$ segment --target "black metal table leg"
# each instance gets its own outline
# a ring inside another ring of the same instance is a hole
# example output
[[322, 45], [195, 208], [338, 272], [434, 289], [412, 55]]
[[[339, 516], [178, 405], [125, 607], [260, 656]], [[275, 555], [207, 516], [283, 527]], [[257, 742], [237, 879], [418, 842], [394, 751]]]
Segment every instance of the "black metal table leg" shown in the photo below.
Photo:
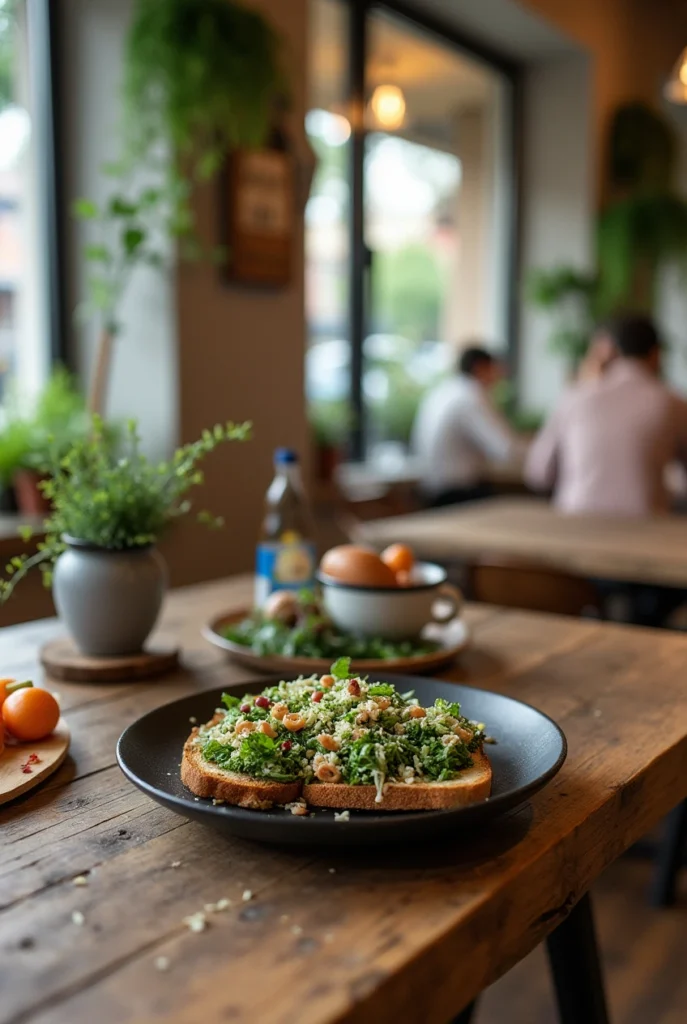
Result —
[[651, 902], [656, 907], [667, 907], [675, 904], [676, 894], [677, 874], [683, 863], [687, 839], [687, 800], [683, 800], [666, 819], [665, 834], [658, 847], [656, 865], [651, 888]]
[[477, 1005], [477, 1000], [473, 1000], [469, 1005], [464, 1008], [462, 1012], [457, 1015], [449, 1024], [471, 1024], [472, 1019]]
[[608, 1024], [609, 1020], [600, 961], [596, 940], [590, 895], [586, 894], [576, 905], [568, 916], [547, 938], [547, 950], [557, 996], [561, 1024]]

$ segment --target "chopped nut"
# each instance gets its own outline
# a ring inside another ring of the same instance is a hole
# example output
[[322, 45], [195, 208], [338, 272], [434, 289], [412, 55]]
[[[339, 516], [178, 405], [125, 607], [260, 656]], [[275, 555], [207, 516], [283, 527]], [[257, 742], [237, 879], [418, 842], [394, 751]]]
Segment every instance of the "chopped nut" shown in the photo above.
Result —
[[337, 812], [334, 813], [334, 821], [339, 822], [346, 822], [350, 820], [350, 810], [345, 810], [339, 813]]
[[171, 862], [171, 868], [175, 869], [179, 867], [180, 867], [182, 862], [178, 860]]
[[154, 962], [156, 970], [163, 972], [168, 970], [170, 965], [170, 961], [168, 957], [164, 956], [158, 956]]
[[200, 911], [184, 918], [183, 923], [187, 926], [189, 930], [195, 933], [203, 932], [207, 926], [207, 922], [205, 912]]
[[245, 889], [242, 894], [242, 901], [247, 902], [253, 899], [253, 892], [249, 889]]
[[213, 798], [211, 803], [215, 806], [223, 805], [226, 801], [222, 799]]
[[84, 875], [79, 875], [72, 879], [72, 884], [76, 886], [87, 886], [89, 883], [88, 878]]
[[85, 918], [82, 912], [77, 910], [72, 912], [71, 917], [72, 922], [74, 925], [81, 926], [85, 924]]

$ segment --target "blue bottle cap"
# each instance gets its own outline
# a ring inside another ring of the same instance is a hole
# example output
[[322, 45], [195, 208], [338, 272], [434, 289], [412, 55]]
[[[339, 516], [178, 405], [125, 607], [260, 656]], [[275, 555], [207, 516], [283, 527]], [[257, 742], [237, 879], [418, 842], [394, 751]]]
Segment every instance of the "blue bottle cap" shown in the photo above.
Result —
[[294, 450], [287, 448], [276, 448], [274, 455], [274, 460], [276, 464], [281, 465], [293, 464], [298, 462], [298, 455]]

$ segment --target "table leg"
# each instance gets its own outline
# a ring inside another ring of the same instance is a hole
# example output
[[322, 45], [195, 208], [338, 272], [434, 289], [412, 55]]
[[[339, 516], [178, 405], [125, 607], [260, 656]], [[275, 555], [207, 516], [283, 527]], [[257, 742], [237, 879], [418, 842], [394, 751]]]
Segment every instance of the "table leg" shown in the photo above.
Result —
[[657, 861], [651, 889], [651, 902], [656, 907], [667, 907], [675, 904], [677, 875], [683, 863], [687, 838], [687, 800], [683, 800], [671, 813], [666, 820], [665, 834], [657, 849]]
[[591, 899], [587, 892], [579, 901], [568, 916], [547, 938], [547, 949], [556, 992], [561, 1024], [609, 1024], [602, 973], [594, 926]]

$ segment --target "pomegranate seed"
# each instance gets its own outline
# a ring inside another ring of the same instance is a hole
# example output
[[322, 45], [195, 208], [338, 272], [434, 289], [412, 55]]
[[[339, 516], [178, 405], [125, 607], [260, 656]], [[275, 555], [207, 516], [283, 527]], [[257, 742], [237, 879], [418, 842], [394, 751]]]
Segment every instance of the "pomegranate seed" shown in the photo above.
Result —
[[254, 702], [256, 706], [264, 709], [270, 707], [270, 702], [268, 698], [264, 696], [257, 696]]
[[292, 744], [290, 740], [285, 740], [281, 745], [281, 749], [285, 752], [289, 752], [292, 748]]
[[248, 713], [251, 709], [251, 705], [247, 702], [240, 705], [240, 711], [243, 713]]
[[323, 691], [317, 691], [313, 693], [312, 698], [313, 702], [319, 703], [322, 699], [323, 695]]

